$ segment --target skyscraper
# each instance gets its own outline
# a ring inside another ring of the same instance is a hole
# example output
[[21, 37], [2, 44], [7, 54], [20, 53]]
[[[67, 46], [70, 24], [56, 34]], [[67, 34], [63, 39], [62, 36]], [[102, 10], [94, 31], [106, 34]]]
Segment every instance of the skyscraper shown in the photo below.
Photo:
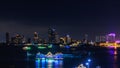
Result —
[[38, 43], [39, 36], [38, 38], [38, 34], [39, 33], [35, 32], [34, 33], [33, 43], [37, 43], [36, 44]]
[[71, 35], [66, 35], [66, 43], [69, 44], [73, 41], [72, 40], [70, 36]]
[[16, 42], [14, 43], [18, 44], [21, 44], [22, 42], [22, 36], [20, 34], [16, 34], [15, 40]]
[[107, 41], [106, 36], [96, 36], [96, 37], [95, 41], [98, 42], [106, 42]]
[[115, 33], [111, 33], [107, 35], [107, 41], [110, 42], [115, 42], [115, 38], [116, 34]]
[[14, 44], [22, 44], [23, 39], [21, 35], [20, 34], [16, 34], [16, 36], [11, 38], [11, 43]]
[[49, 27], [48, 32], [49, 43], [55, 43], [56, 39], [55, 41], [55, 35], [56, 33], [54, 28], [50, 28]]

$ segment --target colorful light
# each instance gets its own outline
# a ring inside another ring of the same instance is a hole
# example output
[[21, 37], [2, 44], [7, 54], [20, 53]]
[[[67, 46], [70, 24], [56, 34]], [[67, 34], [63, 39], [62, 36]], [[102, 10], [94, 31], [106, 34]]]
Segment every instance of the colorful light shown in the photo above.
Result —
[[47, 59], [63, 59], [63, 54], [61, 53], [57, 53], [53, 55], [51, 52], [49, 52], [45, 55], [39, 52], [36, 54], [36, 58], [39, 59], [37, 58], [42, 59], [42, 58]]
[[31, 47], [26, 47], [28, 46], [24, 47], [23, 46], [23, 50], [31, 50]]
[[51, 44], [52, 45], [48, 45], [48, 48], [52, 48], [53, 45]]
[[59, 60], [49, 59], [36, 59], [36, 68], [64, 68], [62, 67], [63, 65], [63, 60]]
[[120, 40], [116, 40], [115, 43], [120, 43]]
[[116, 36], [115, 33], [111, 33], [107, 35], [110, 36], [114, 36], [115, 37]]
[[42, 64], [42, 67], [44, 68], [45, 66], [46, 60], [44, 59], [41, 60]]
[[35, 64], [36, 62], [36, 68], [40, 68], [40, 60], [36, 60]]
[[65, 48], [69, 49], [71, 47], [68, 45], [66, 45]]
[[39, 46], [38, 45], [38, 49], [45, 49], [47, 47]]

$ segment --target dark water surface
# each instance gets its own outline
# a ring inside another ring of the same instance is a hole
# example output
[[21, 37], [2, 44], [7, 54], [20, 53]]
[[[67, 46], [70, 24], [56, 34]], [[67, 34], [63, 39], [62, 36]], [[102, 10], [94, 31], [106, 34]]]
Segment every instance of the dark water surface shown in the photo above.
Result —
[[[82, 48], [75, 50], [77, 49], [53, 49], [55, 48], [51, 49], [39, 50], [34, 49], [30, 51], [26, 51], [22, 50], [22, 47], [18, 46], [20, 47], [12, 46], [13, 47], [9, 46], [1, 46], [0, 49], [0, 68], [74, 68], [78, 66], [78, 65], [82, 63], [82, 64], [88, 68], [88, 64], [87, 66], [86, 63], [89, 63], [89, 68], [97, 68], [95, 67], [100, 66], [102, 68], [120, 68], [120, 51], [118, 48], [117, 50], [104, 48]], [[54, 53], [58, 51], [64, 53], [66, 57], [64, 59], [60, 60], [44, 59], [36, 59], [35, 56], [37, 52], [41, 52], [45, 54], [50, 51], [53, 53]], [[31, 54], [28, 57], [27, 53]], [[88, 62], [88, 60], [89, 59], [92, 61]]]

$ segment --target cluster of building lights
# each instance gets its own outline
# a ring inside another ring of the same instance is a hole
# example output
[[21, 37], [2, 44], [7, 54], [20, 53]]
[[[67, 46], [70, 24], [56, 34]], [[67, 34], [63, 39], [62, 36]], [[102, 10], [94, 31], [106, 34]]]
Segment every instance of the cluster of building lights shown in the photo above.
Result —
[[[115, 33], [111, 33], [104, 36], [98, 36], [96, 37], [96, 41], [94, 42], [90, 41], [89, 43], [87, 39], [88, 35], [85, 35], [85, 39], [83, 40], [75, 40], [70, 37], [70, 35], [66, 35], [65, 37], [59, 37], [59, 36], [55, 29], [51, 28], [49, 28], [48, 31], [48, 40], [44, 39], [41, 38], [37, 32], [34, 32], [33, 38], [29, 38], [27, 39], [22, 35], [18, 34], [17, 33], [15, 37], [11, 37], [10, 39], [10, 36], [8, 32], [6, 34], [6, 43], [9, 44], [17, 44], [32, 45], [37, 45], [35, 44], [39, 45], [41, 46], [39, 47], [37, 48], [39, 49], [43, 49], [47, 47], [41, 47], [42, 46], [41, 45], [54, 44], [59, 44], [60, 47], [66, 47], [66, 45], [69, 45], [71, 47], [76, 47], [81, 44], [89, 44], [94, 45], [105, 46], [109, 47], [110, 46], [116, 47], [120, 47], [120, 40], [116, 40], [116, 35]], [[31, 49], [29, 48], [25, 47], [27, 48], [23, 48], [26, 49]], [[50, 48], [53, 46], [47, 46]], [[98, 43], [100, 44], [97, 44]]]
[[[22, 44], [23, 45], [36, 45], [40, 46], [50, 44], [58, 44], [62, 47], [66, 46], [64, 45], [69, 45], [71, 47], [77, 47], [79, 44], [84, 43], [88, 43], [86, 42], [87, 40], [82, 41], [78, 40], [74, 40], [74, 39], [69, 36], [71, 35], [67, 35], [64, 37], [60, 37], [56, 31], [55, 29], [51, 28], [49, 28], [48, 31], [48, 39], [45, 39], [41, 38], [37, 32], [34, 32], [33, 37], [34, 38], [27, 38], [23, 35], [17, 34], [13, 37], [10, 37], [10, 35], [8, 31], [6, 34], [6, 42], [9, 46], [11, 44], [18, 45]], [[24, 49], [31, 49], [26, 47], [25, 47]], [[42, 48], [46, 48], [44, 47], [38, 47], [41, 49]], [[50, 48], [51, 48], [51, 46], [47, 46]]]
[[116, 34], [115, 33], [111, 33], [104, 37], [104, 40], [98, 41], [101, 43], [98, 45], [105, 47], [120, 47], [120, 40], [116, 40]]

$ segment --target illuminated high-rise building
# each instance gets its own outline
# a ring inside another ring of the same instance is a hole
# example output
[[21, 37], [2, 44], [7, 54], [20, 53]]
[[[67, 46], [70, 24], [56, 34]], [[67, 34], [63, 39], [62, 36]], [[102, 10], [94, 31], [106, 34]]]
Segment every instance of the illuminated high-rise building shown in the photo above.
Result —
[[66, 43], [69, 44], [73, 41], [72, 40], [70, 36], [71, 35], [66, 35]]
[[37, 43], [36, 44], [38, 43], [39, 36], [38, 38], [38, 34], [39, 33], [35, 32], [34, 33], [33, 43]]
[[16, 34], [15, 41], [16, 44], [21, 44], [22, 42], [22, 36], [20, 34]]
[[34, 32], [34, 37], [37, 38], [38, 38], [38, 33], [36, 32]]
[[106, 36], [96, 36], [96, 37], [95, 41], [98, 42], [106, 42], [107, 41]]
[[22, 43], [26, 43], [26, 38], [24, 36], [23, 34], [21, 38], [22, 38]]
[[20, 34], [16, 34], [16, 36], [11, 38], [11, 43], [14, 44], [21, 44], [23, 40], [22, 36]]
[[50, 28], [49, 27], [48, 32], [49, 43], [55, 43], [56, 42], [55, 37], [56, 33], [54, 28]]
[[111, 33], [106, 36], [107, 37], [107, 41], [110, 42], [115, 42], [115, 38], [116, 34], [115, 33]]
[[64, 44], [65, 42], [64, 38], [61, 37], [60, 40], [60, 44]]

